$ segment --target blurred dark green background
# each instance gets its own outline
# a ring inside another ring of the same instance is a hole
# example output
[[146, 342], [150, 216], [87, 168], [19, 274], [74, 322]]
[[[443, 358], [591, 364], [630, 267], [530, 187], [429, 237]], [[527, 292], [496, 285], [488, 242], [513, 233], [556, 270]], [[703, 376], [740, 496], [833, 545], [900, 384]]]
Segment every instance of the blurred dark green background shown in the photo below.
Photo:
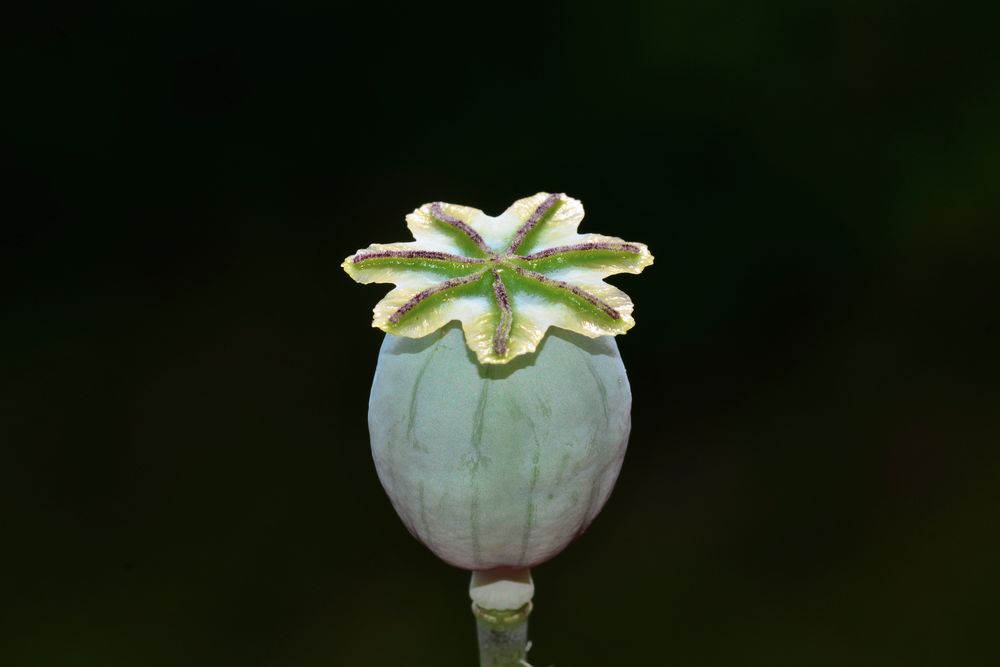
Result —
[[3, 667], [474, 665], [475, 644], [464, 573], [439, 562], [405, 532], [379, 486], [368, 452], [366, 395], [381, 335], [369, 327], [370, 309], [388, 287], [354, 285], [338, 268], [343, 258], [371, 242], [407, 240], [403, 215], [428, 200], [466, 203], [493, 213], [538, 190], [568, 192], [588, 208], [583, 229], [649, 243], [657, 262], [641, 276], [612, 279], [635, 298], [638, 326], [619, 342], [635, 392], [633, 438], [619, 486], [591, 530], [559, 558], [537, 569], [534, 665], [995, 665], [999, 512], [997, 298], [1000, 252], [1000, 13], [993, 3], [760, 2], [541, 3], [532, 8], [465, 5], [459, 10], [334, 3], [144, 3], [143, 8], [58, 13], [27, 7], [8, 19], [3, 44], [0, 264], [0, 663]]

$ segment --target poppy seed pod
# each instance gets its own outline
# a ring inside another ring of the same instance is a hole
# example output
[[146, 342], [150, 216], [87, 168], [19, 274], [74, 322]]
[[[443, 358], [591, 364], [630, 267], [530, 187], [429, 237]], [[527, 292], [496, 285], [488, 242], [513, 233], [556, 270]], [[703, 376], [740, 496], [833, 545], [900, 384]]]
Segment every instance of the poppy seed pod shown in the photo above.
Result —
[[503, 365], [480, 364], [468, 348], [459, 327], [450, 326], [418, 339], [387, 335], [380, 352], [369, 404], [371, 444], [378, 475], [393, 505], [410, 531], [444, 561], [469, 570], [533, 566], [554, 556], [586, 528], [605, 504], [620, 470], [629, 435], [631, 398], [627, 377], [613, 336], [591, 337], [554, 329], [534, 351]]
[[[378, 474], [395, 508], [411, 532], [447, 562], [481, 573], [499, 568], [522, 570], [554, 556], [587, 527], [606, 501], [620, 469], [629, 431], [631, 398], [627, 377], [613, 337], [634, 326], [632, 299], [603, 278], [620, 273], [639, 273], [654, 261], [646, 245], [603, 235], [577, 233], [585, 212], [580, 201], [566, 195], [541, 192], [517, 201], [496, 218], [474, 208], [438, 202], [425, 204], [406, 217], [413, 242], [373, 244], [345, 259], [343, 269], [360, 283], [391, 283], [396, 286], [374, 307], [373, 325], [387, 333], [380, 353], [369, 405], [371, 443]], [[474, 584], [477, 596], [494, 584]]]

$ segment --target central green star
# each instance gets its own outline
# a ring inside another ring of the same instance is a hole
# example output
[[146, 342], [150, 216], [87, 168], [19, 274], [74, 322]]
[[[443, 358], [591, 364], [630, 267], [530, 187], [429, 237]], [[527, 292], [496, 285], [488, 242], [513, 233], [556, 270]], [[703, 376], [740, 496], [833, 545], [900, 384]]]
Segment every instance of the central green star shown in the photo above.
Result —
[[541, 193], [518, 201], [497, 217], [490, 217], [477, 209], [442, 203], [425, 204], [406, 218], [415, 242], [372, 245], [347, 258], [342, 266], [359, 283], [393, 283], [397, 286], [375, 308], [374, 326], [397, 336], [421, 337], [454, 320], [461, 321], [466, 341], [481, 363], [501, 364], [535, 349], [551, 325], [593, 337], [623, 333], [633, 326], [632, 303], [626, 294], [602, 281], [604, 277], [619, 273], [639, 273], [654, 260], [645, 245], [594, 234], [578, 235], [577, 228], [584, 216], [580, 201], [560, 194]]

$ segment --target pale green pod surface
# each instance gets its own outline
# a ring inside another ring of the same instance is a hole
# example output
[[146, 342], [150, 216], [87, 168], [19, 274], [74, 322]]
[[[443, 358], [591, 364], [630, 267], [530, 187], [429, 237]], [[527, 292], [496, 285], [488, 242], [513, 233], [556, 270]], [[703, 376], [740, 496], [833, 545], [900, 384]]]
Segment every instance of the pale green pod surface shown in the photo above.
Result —
[[631, 394], [624, 367], [613, 336], [591, 337], [553, 328], [533, 353], [525, 354], [506, 364], [480, 364], [467, 346], [461, 328], [454, 324], [418, 339], [387, 335], [381, 348], [369, 405], [371, 444], [378, 475], [397, 512], [412, 533], [446, 562], [474, 571], [500, 567], [529, 567], [553, 557], [588, 526], [607, 500], [620, 470], [630, 429]]

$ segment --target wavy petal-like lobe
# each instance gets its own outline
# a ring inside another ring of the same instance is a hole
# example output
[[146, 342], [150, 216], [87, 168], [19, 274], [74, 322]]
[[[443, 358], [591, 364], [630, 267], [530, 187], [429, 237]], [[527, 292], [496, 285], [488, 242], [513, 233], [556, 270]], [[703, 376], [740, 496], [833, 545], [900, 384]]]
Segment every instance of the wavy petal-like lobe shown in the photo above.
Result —
[[473, 221], [484, 216], [483, 212], [475, 208], [439, 202], [424, 204], [406, 217], [407, 225], [416, 242], [421, 248], [477, 257], [482, 257], [483, 253], [474, 239], [458, 225], [454, 221], [470, 227]]
[[581, 201], [563, 194], [556, 195], [540, 192], [533, 196], [516, 201], [506, 210], [505, 215], [510, 214], [526, 224], [532, 222], [532, 217], [548, 199], [555, 197], [557, 205], [554, 211], [535, 225], [517, 250], [522, 254], [561, 243], [563, 239], [573, 238], [584, 217], [584, 211]]
[[503, 364], [518, 355], [511, 353], [508, 341], [507, 353], [499, 355], [494, 346], [495, 336], [500, 316], [490, 308], [485, 310], [476, 316], [461, 320], [462, 327], [467, 346], [472, 350], [480, 364]]
[[421, 279], [437, 277], [438, 280], [465, 275], [483, 267], [483, 260], [427, 248], [417, 241], [407, 243], [373, 244], [345, 259], [341, 266], [354, 280], [362, 284], [381, 283], [401, 284], [406, 281], [408, 276], [415, 274]]
[[602, 279], [618, 273], [639, 273], [654, 260], [646, 246], [610, 236], [576, 233], [584, 214], [581, 202], [565, 195], [542, 192], [514, 203], [501, 215], [493, 218], [474, 208], [437, 202], [426, 204], [406, 217], [415, 242], [371, 245], [344, 260], [343, 269], [361, 283], [393, 283], [396, 287], [375, 306], [373, 326], [398, 336], [422, 337], [453, 321], [460, 321], [468, 347], [482, 364], [501, 364], [536, 350], [549, 328], [554, 326], [592, 337], [622, 334], [634, 325], [632, 300], [623, 292]]
[[635, 324], [632, 316], [633, 304], [625, 293], [608, 284], [600, 283], [583, 286], [588, 292], [617, 310], [620, 315], [619, 319], [611, 319], [594, 309], [588, 309], [570, 299], [558, 299], [532, 292], [516, 292], [511, 296], [516, 305], [511, 335], [510, 349], [512, 355], [534, 352], [551, 326], [576, 332], [591, 338], [623, 334]]
[[463, 322], [473, 320], [491, 307], [488, 292], [477, 288], [477, 275], [469, 276], [474, 282], [449, 290], [443, 290], [426, 298], [417, 306], [401, 317], [396, 314], [426, 291], [440, 288], [442, 282], [433, 280], [422, 281], [414, 280], [389, 292], [374, 308], [373, 326], [395, 335], [416, 338], [422, 337], [455, 320]]
[[516, 263], [536, 271], [571, 282], [590, 282], [600, 280], [608, 276], [623, 273], [637, 274], [653, 263], [653, 257], [645, 244], [624, 241], [620, 238], [593, 234], [567, 236], [566, 242], [537, 249], [516, 259]]
[[472, 225], [482, 236], [491, 250], [497, 253], [503, 253], [509, 245], [512, 238], [517, 231], [523, 224], [523, 220], [507, 210], [501, 215], [494, 217], [482, 214], [473, 220]]

